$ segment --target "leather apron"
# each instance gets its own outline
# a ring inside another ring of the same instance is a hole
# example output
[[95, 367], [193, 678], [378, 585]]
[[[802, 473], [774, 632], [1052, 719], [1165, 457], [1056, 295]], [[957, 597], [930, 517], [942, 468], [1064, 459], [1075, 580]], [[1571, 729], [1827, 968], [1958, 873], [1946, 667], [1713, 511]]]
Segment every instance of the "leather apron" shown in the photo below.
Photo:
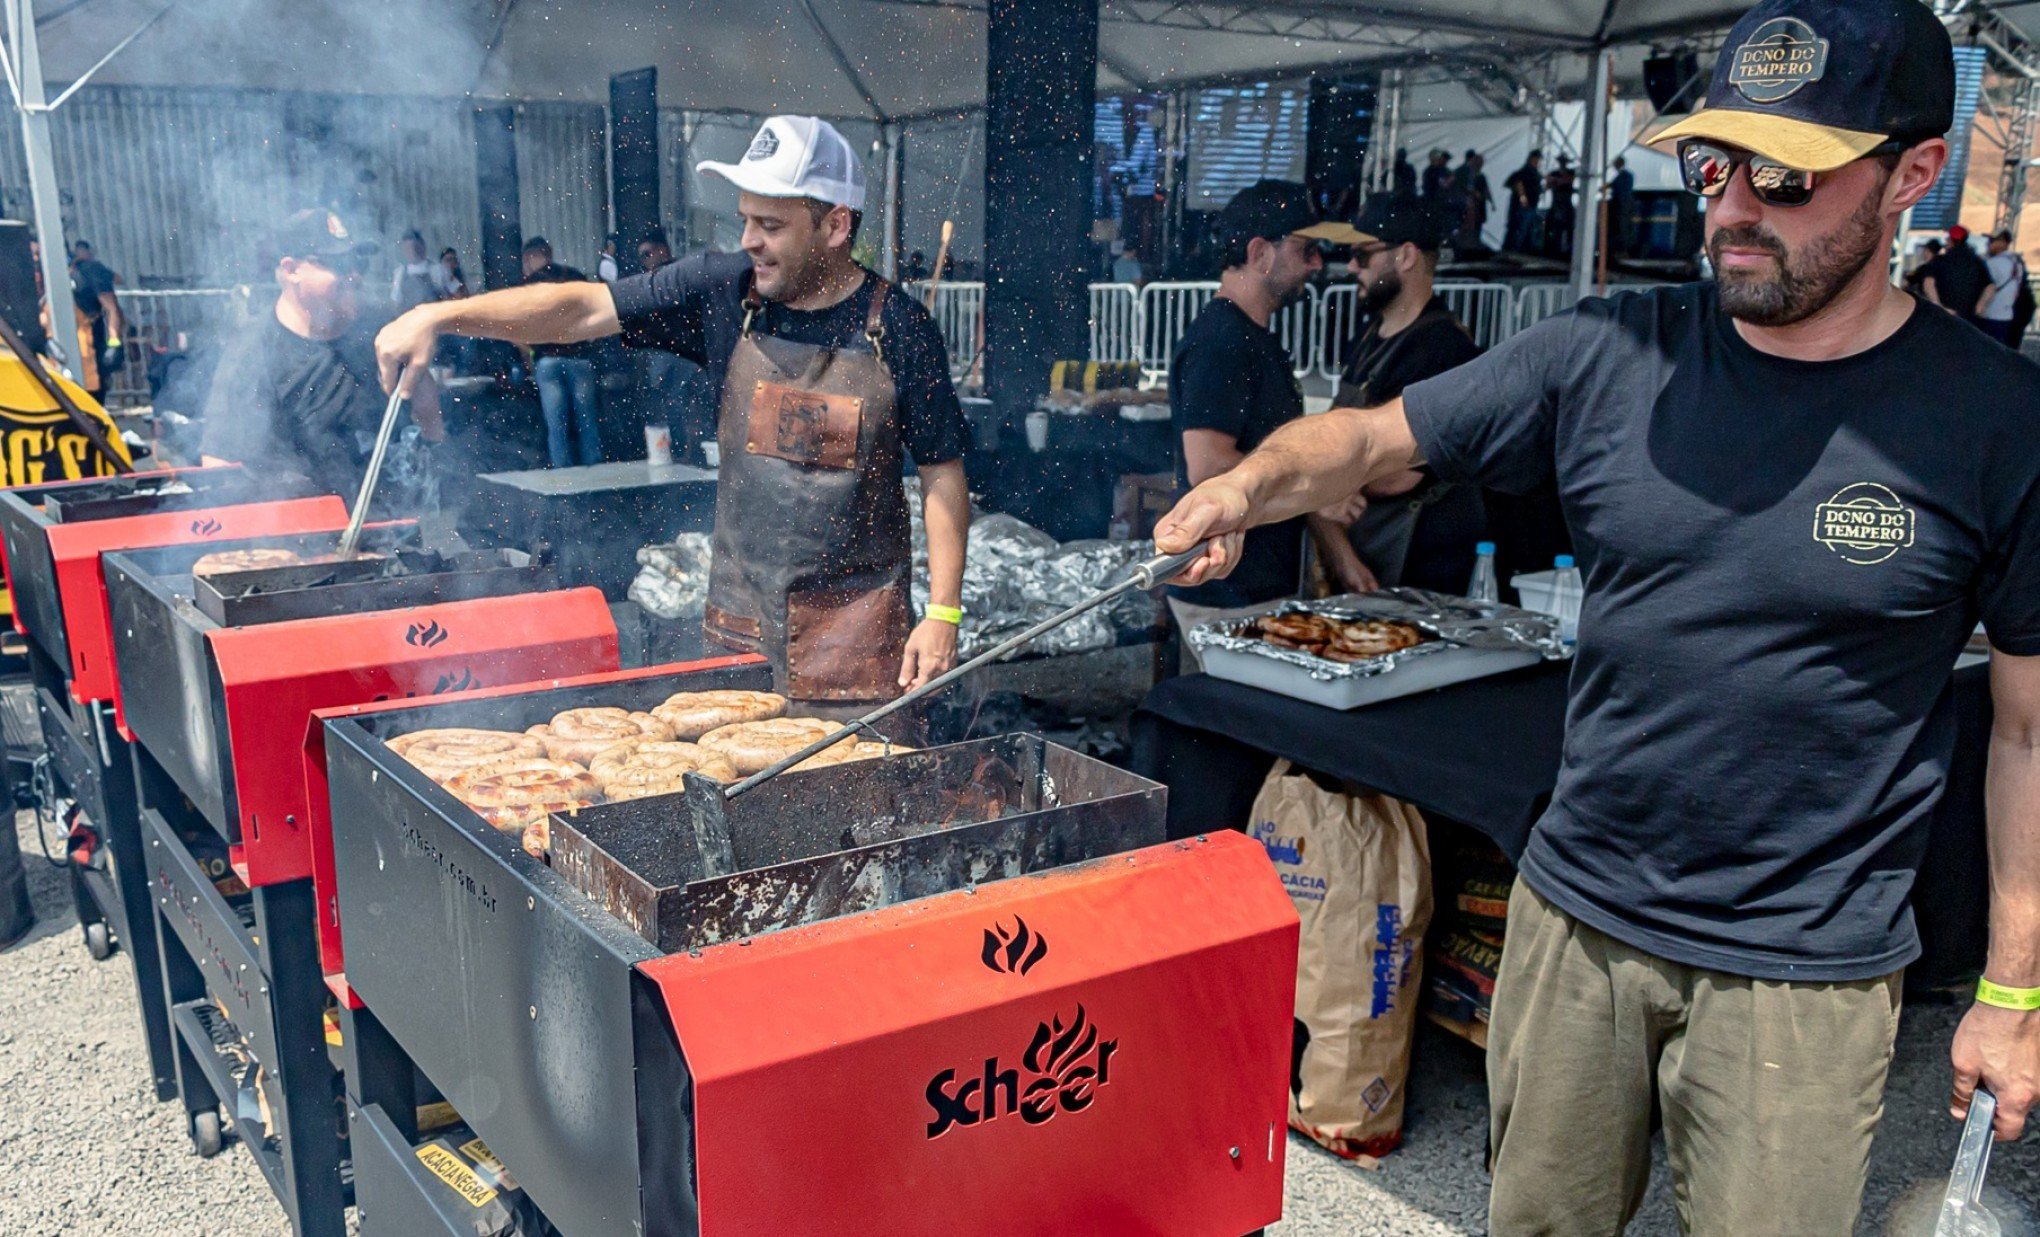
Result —
[[898, 696], [897, 676], [909, 631], [910, 520], [902, 484], [903, 455], [894, 382], [885, 362], [881, 315], [890, 285], [872, 275], [874, 285], [861, 348], [815, 346], [757, 333], [766, 309], [747, 282], [742, 331], [728, 363], [719, 417], [720, 467], [705, 634], [725, 647], [764, 654], [773, 666], [776, 691], [800, 701], [880, 702]]

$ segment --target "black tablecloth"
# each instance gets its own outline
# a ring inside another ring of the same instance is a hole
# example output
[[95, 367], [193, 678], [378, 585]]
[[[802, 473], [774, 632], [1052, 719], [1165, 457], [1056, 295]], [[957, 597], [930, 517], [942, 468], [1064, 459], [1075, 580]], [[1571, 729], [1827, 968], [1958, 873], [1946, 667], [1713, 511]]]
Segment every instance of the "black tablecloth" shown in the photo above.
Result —
[[707, 532], [713, 527], [716, 479], [712, 472], [680, 464], [656, 467], [639, 460], [581, 467], [487, 474], [476, 478], [475, 489], [460, 517], [460, 533], [473, 545], [529, 548], [542, 544], [553, 546], [562, 586], [597, 586], [613, 601], [621, 601], [638, 568], [634, 555], [645, 544], [667, 541], [680, 532]]
[[[1552, 793], [1561, 756], [1567, 665], [1549, 664], [1344, 712], [1309, 705], [1277, 694], [1196, 674], [1166, 681], [1152, 691], [1133, 720], [1134, 769], [1170, 788], [1168, 824], [1171, 838], [1241, 827], [1275, 758], [1398, 798], [1487, 834], [1515, 861]], [[1981, 965], [1987, 940], [1988, 871], [1983, 808], [1983, 775], [1992, 715], [1987, 665], [1959, 668], [1954, 676], [1957, 740], [1946, 792], [1931, 824], [1928, 848], [1912, 897], [1925, 955], [1907, 975], [1914, 985], [1948, 983]]]
[[1153, 689], [1134, 721], [1135, 769], [1171, 787], [1169, 823], [1173, 838], [1239, 825], [1275, 756], [1470, 825], [1494, 839], [1513, 860], [1520, 855], [1532, 826], [1550, 799], [1561, 755], [1568, 665], [1551, 663], [1347, 711], [1332, 710], [1199, 674], [1168, 680]]

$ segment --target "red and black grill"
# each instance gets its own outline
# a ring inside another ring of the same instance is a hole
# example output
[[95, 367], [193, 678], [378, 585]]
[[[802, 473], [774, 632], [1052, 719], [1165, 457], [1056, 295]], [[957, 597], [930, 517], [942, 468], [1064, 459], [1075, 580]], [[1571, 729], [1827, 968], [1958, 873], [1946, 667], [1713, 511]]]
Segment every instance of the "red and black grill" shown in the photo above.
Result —
[[[339, 559], [335, 532], [107, 553], [104, 559], [122, 731], [132, 737], [147, 873], [160, 923], [170, 1023], [175, 1033], [178, 1085], [200, 1151], [216, 1150], [222, 1107], [284, 1205], [300, 1237], [342, 1233], [350, 1185], [335, 1059], [322, 1028], [328, 1000], [321, 932], [337, 965], [331, 898], [319, 898], [314, 877], [329, 850], [322, 779], [313, 795], [304, 755], [315, 710], [616, 669], [617, 639], [607, 604], [594, 589], [553, 590], [550, 568], [515, 550], [440, 554], [414, 548], [408, 525], [368, 530], [364, 556]], [[194, 577], [197, 559], [216, 550], [288, 549], [305, 562]]]
[[[385, 746], [395, 736], [441, 726], [519, 731], [572, 707], [650, 708], [677, 690], [766, 687], [764, 667], [722, 661], [326, 713], [324, 750], [309, 753], [329, 779], [348, 982], [347, 1086], [364, 1235], [558, 1232], [569, 1237], [766, 1233], [977, 1234], [1160, 1233], [1236, 1237], [1279, 1217], [1297, 919], [1261, 849], [1237, 834], [1163, 844], [1164, 789], [1033, 736], [1006, 736], [785, 775], [729, 800], [716, 785], [553, 816], [551, 863], [534, 858]], [[420, 1105], [444, 1096], [462, 1123], [449, 1133], [419, 1120]]]
[[144, 862], [129, 744], [113, 724], [114, 681], [110, 616], [101, 561], [106, 550], [195, 542], [305, 529], [339, 530], [348, 518], [343, 502], [252, 477], [239, 467], [160, 471], [22, 487], [0, 492], [0, 542], [18, 630], [27, 637], [28, 657], [46, 755], [50, 809], [68, 800], [78, 808], [77, 834], [88, 842], [73, 848], [72, 889], [84, 938], [94, 957], [108, 957], [116, 940], [132, 957], [149, 1058], [158, 1099], [175, 1095], [176, 1081], [169, 1026], [164, 1010], [152, 902], [143, 878]]

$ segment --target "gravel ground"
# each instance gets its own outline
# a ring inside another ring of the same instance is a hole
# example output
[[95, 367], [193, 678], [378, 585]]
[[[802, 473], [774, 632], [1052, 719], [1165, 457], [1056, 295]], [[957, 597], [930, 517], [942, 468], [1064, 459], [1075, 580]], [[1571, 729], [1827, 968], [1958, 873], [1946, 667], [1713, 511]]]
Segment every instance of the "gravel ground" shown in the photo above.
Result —
[[[146, 1075], [129, 958], [122, 952], [104, 964], [91, 962], [76, 931], [66, 882], [39, 857], [30, 814], [18, 817], [39, 923], [25, 940], [0, 953], [0, 1090], [8, 1119], [0, 1131], [0, 1233], [12, 1237], [118, 1232], [288, 1237], [288, 1225], [249, 1157], [236, 1147], [207, 1162], [191, 1153], [176, 1103], [156, 1104]], [[1270, 1229], [1271, 1237], [1469, 1237], [1485, 1232], [1485, 1105], [1480, 1052], [1427, 1025], [1419, 1036], [1404, 1147], [1373, 1171], [1358, 1169], [1293, 1136], [1290, 1142], [1286, 1220]], [[1920, 1005], [1905, 1012], [1860, 1232], [1879, 1235], [1901, 1194], [1948, 1171], [1958, 1126], [1945, 1118], [1946, 1046], [1959, 1012], [1953, 1005]], [[2040, 1132], [2031, 1130], [2021, 1144], [1996, 1150], [1991, 1176], [2001, 1209], [2040, 1215]], [[1631, 1237], [1668, 1237], [1678, 1232], [1660, 1146], [1657, 1172]], [[2030, 1219], [2006, 1224], [2007, 1237], [2040, 1237]]]

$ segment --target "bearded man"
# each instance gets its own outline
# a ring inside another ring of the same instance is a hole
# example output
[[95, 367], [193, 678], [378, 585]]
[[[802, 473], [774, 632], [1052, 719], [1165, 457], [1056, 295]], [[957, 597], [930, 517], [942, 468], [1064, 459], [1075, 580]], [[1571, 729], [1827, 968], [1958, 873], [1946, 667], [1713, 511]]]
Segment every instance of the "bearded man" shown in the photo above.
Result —
[[[1440, 217], [1429, 203], [1380, 193], [1369, 200], [1354, 227], [1364, 236], [1346, 264], [1356, 280], [1361, 331], [1350, 345], [1333, 404], [1342, 408], [1372, 408], [1399, 397], [1406, 387], [1458, 367], [1480, 355], [1480, 349], [1433, 287], [1443, 235]], [[1487, 533], [1487, 515], [1479, 487], [1450, 484], [1424, 469], [1410, 469], [1375, 481], [1364, 489], [1365, 506], [1349, 532], [1361, 566], [1363, 586], [1411, 586], [1453, 594], [1464, 590], [1472, 571], [1476, 547]]]
[[1425, 463], [1442, 478], [1522, 491], [1555, 479], [1586, 579], [1560, 777], [1519, 866], [1490, 1029], [1494, 1234], [1618, 1234], [1648, 1183], [1653, 1107], [1660, 1113], [1687, 1234], [1853, 1234], [1898, 1019], [1902, 970], [1920, 951], [1908, 898], [1954, 745], [1952, 667], [1980, 618], [1990, 636], [1995, 717], [1985, 785], [1991, 861], [1990, 949], [1982, 983], [1953, 1040], [1952, 1110], [1963, 1116], [1979, 1084], [1995, 1093], [1997, 1136], [2018, 1137], [2040, 1086], [2040, 451], [2040, 370], [1962, 322], [1890, 285], [1887, 257], [1900, 220], [1943, 172], [1956, 94], [1950, 39], [1931, 9], [1915, 0], [1765, 0], [1727, 37], [1703, 109], [1667, 131], [1690, 190], [1708, 199], [1706, 226], [1717, 282], [1592, 299], [1374, 410], [1341, 409], [1281, 428], [1235, 468], [1200, 485], [1158, 527], [1158, 548], [1177, 553], [1217, 537], [1185, 575], [1195, 585], [1236, 565], [1245, 529], [1313, 510], [1380, 479]]
[[[384, 385], [401, 388], [425, 371], [442, 332], [531, 345], [585, 341], [620, 333], [629, 346], [664, 349], [700, 364], [720, 391], [718, 497], [705, 635], [728, 649], [764, 653], [773, 663], [777, 685], [801, 714], [850, 717], [938, 675], [954, 664], [970, 506], [962, 459], [968, 436], [939, 332], [926, 310], [851, 257], [866, 195], [861, 159], [836, 128], [814, 117], [776, 116], [766, 119], [741, 161], [697, 166], [740, 190], [742, 254], [701, 253], [616, 281], [535, 284], [416, 308], [386, 327], [376, 340]], [[909, 618], [910, 522], [901, 480], [909, 457], [922, 482], [932, 596], [918, 625]], [[646, 529], [647, 541], [670, 530]]]

